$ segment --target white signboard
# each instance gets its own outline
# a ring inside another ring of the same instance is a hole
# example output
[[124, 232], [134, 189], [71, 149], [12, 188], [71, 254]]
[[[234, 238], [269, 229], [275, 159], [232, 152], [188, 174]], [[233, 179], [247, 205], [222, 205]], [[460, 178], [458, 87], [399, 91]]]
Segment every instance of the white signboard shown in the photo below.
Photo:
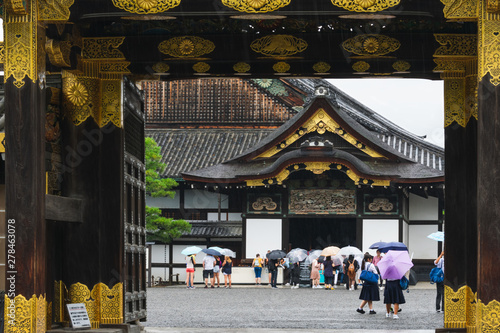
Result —
[[67, 304], [67, 308], [70, 318], [71, 323], [73, 328], [91, 328], [91, 324], [88, 315], [85, 305], [82, 303], [76, 303], [74, 304]]

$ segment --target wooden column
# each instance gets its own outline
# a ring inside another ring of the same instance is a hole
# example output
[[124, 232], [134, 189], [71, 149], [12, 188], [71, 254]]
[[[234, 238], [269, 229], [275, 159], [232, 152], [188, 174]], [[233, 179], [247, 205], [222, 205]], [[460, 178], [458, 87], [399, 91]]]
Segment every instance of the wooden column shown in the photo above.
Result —
[[463, 332], [468, 327], [474, 326], [475, 315], [471, 307], [474, 302], [473, 292], [477, 286], [477, 269], [476, 265], [477, 251], [477, 231], [476, 220], [477, 206], [476, 202], [477, 184], [476, 180], [477, 168], [477, 160], [476, 156], [477, 146], [477, 105], [476, 101], [477, 75], [476, 47], [477, 43], [475, 36], [448, 35], [436, 35], [437, 41], [443, 45], [435, 53], [437, 66], [435, 70], [442, 72], [441, 76], [444, 80], [445, 142], [445, 227], [445, 303], [444, 326], [447, 332]]
[[500, 267], [493, 253], [499, 253], [500, 249], [500, 178], [499, 174], [500, 168], [500, 78], [500, 14], [494, 11], [490, 13], [488, 5], [493, 1], [480, 0], [480, 13], [478, 35], [479, 39], [478, 72], [480, 79], [478, 93], [478, 181], [477, 204], [478, 248], [477, 323], [476, 328], [478, 332], [500, 332], [500, 323], [497, 318], [500, 314], [500, 286], [498, 282], [500, 278]]

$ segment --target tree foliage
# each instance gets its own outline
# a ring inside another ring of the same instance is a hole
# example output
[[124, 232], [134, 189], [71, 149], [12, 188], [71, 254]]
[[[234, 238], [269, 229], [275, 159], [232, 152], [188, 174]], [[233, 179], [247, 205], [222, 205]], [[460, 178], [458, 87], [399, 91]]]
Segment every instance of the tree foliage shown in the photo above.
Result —
[[[164, 170], [166, 166], [161, 160], [161, 149], [152, 138], [145, 138], [145, 145], [146, 182], [146, 190], [147, 194], [153, 197], [167, 197], [174, 198], [175, 194], [173, 190], [178, 184], [175, 180], [168, 178], [161, 178], [161, 174]], [[146, 219], [147, 241], [157, 241], [165, 243], [169, 243], [175, 238], [181, 237], [182, 233], [191, 231], [191, 226], [186, 220], [175, 220], [171, 218], [166, 218], [161, 215], [161, 210], [158, 208], [146, 206]]]

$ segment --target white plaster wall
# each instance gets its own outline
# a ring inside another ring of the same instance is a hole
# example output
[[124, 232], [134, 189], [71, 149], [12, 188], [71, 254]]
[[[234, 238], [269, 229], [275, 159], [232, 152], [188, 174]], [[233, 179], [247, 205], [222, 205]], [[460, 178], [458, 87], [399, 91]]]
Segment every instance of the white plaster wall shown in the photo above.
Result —
[[173, 199], [169, 197], [153, 197], [146, 195], [146, 205], [150, 207], [163, 208], [170, 208], [175, 209], [180, 207], [180, 196], [178, 191], [175, 191], [176, 193], [174, 198]]
[[430, 197], [427, 199], [421, 197], [410, 193], [409, 202], [409, 221], [421, 221], [438, 220], [439, 214], [438, 208], [439, 208], [438, 202], [438, 198]]
[[394, 241], [398, 241], [399, 229], [399, 221], [392, 219], [364, 219], [363, 222], [363, 245], [361, 250], [364, 252], [368, 252], [373, 255], [377, 252], [368, 248], [374, 243], [380, 241], [387, 242]]
[[439, 253], [437, 253], [438, 247], [438, 242], [427, 238], [428, 235], [439, 230], [437, 225], [409, 225], [409, 239], [408, 248], [411, 256], [413, 253], [413, 258], [418, 259], [435, 259]]
[[151, 257], [151, 262], [154, 263], [168, 263], [169, 257], [169, 249], [168, 245], [163, 245], [155, 244], [151, 246], [152, 250]]
[[247, 219], [246, 226], [246, 258], [254, 258], [258, 252], [264, 259], [268, 250], [281, 249], [282, 243], [282, 219]]
[[[186, 190], [184, 199], [185, 199], [184, 205], [186, 209], [218, 209], [218, 195], [219, 194], [202, 190]], [[224, 194], [221, 194], [221, 209], [228, 209], [228, 196]]]
[[[222, 212], [221, 215], [221, 220], [224, 221], [228, 220], [231, 221], [241, 221], [242, 219], [241, 214], [243, 213], [232, 213]], [[214, 221], [218, 220], [218, 213], [216, 212], [211, 212], [207, 213], [207, 220], [210, 221]]]

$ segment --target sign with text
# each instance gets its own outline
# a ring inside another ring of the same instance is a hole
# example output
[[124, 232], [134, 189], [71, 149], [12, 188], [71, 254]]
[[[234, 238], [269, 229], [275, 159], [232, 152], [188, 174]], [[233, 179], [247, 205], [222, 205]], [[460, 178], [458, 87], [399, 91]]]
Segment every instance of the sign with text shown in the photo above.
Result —
[[91, 324], [88, 315], [85, 305], [86, 304], [80, 303], [76, 303], [74, 304], [67, 304], [67, 307], [68, 313], [70, 317], [71, 324], [73, 328], [91, 328]]

